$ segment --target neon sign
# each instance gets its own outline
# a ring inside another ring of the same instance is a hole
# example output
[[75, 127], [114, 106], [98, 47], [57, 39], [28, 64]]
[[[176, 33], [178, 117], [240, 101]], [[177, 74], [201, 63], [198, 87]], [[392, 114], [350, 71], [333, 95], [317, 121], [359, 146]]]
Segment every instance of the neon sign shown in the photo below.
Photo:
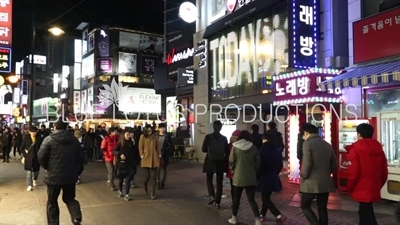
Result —
[[167, 65], [170, 65], [176, 62], [193, 57], [194, 53], [194, 49], [192, 48], [188, 48], [182, 52], [176, 53], [176, 48], [173, 48], [171, 52], [167, 54], [167, 58], [166, 61]]

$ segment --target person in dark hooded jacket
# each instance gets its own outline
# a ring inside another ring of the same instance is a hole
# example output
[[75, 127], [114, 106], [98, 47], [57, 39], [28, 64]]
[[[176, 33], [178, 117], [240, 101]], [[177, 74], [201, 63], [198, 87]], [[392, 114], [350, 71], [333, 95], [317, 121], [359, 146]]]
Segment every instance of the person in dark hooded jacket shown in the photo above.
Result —
[[257, 124], [253, 124], [251, 127], [251, 132], [252, 142], [259, 150], [262, 146], [262, 134], [259, 133], [259, 126]]
[[73, 224], [78, 225], [82, 223], [82, 215], [79, 202], [75, 200], [76, 186], [76, 182], [78, 179], [78, 169], [83, 166], [85, 158], [79, 142], [73, 135], [73, 133], [67, 130], [67, 123], [64, 123], [60, 118], [55, 124], [55, 131], [44, 139], [38, 153], [38, 159], [41, 166], [46, 170], [44, 178], [44, 182], [47, 186], [47, 216], [48, 224], [59, 224], [59, 214], [58, 197], [62, 189], [63, 194], [62, 198], [68, 208]]
[[277, 126], [275, 122], [269, 122], [267, 126], [267, 130], [266, 133], [271, 134], [274, 138], [274, 145], [282, 151], [285, 149], [285, 145], [283, 140], [282, 133], [281, 133], [277, 130]]

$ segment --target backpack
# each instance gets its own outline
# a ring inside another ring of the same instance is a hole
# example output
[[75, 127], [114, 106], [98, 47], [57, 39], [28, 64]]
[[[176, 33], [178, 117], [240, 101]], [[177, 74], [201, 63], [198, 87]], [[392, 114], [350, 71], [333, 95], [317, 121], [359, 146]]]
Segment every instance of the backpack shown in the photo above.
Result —
[[208, 152], [208, 157], [213, 161], [222, 161], [226, 160], [226, 142], [227, 142], [225, 137], [221, 135], [217, 141], [214, 136], [210, 135], [209, 134]]

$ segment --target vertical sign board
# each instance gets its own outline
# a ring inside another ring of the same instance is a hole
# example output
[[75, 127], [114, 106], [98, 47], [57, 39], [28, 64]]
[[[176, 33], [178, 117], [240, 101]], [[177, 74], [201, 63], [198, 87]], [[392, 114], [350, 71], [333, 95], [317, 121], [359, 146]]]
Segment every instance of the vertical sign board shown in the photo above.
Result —
[[13, 0], [4, 0], [0, 1], [0, 46], [12, 47], [12, 4]]
[[11, 70], [11, 57], [12, 53], [11, 48], [6, 48], [0, 47], [0, 72], [9, 73]]
[[317, 36], [319, 33], [319, 8], [320, 0], [291, 0], [291, 5], [290, 5], [292, 13], [289, 13], [289, 20], [291, 32], [291, 46], [290, 63], [289, 67], [294, 68], [308, 68], [317, 66]]

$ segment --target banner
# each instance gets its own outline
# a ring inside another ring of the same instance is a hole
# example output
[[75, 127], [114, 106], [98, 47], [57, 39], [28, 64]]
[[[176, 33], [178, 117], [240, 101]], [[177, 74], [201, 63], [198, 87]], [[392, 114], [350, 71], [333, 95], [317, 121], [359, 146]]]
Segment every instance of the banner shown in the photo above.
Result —
[[74, 109], [73, 107], [74, 114], [77, 114], [81, 112], [80, 107], [81, 103], [81, 99], [80, 95], [81, 97], [80, 91], [74, 91], [74, 100], [73, 98]]
[[11, 47], [12, 45], [12, 4], [13, 0], [3, 1], [5, 0], [1, 1], [0, 2], [0, 45], [3, 46]]
[[164, 50], [164, 41], [162, 37], [159, 37], [146, 35], [136, 34], [138, 33], [122, 32], [123, 31], [119, 32], [119, 47], [126, 48], [136, 49], [139, 50], [148, 50], [152, 51], [163, 52]]
[[87, 109], [88, 107], [87, 112], [89, 113], [93, 113], [94, 109], [93, 111], [94, 93], [94, 89], [95, 88], [91, 87], [89, 89], [88, 87], [87, 94], [87, 106], [88, 104]]
[[155, 66], [157, 63], [157, 56], [142, 55], [141, 58], [141, 74], [154, 75], [154, 72]]
[[113, 61], [111, 57], [106, 57], [108, 58], [98, 58], [97, 61], [97, 70], [96, 72], [101, 74], [102, 73], [112, 73], [113, 71]]
[[137, 55], [133, 53], [119, 52], [118, 73], [137, 73]]
[[148, 113], [161, 113], [161, 95], [155, 93], [155, 89], [137, 88], [129, 88], [119, 96], [119, 111], [125, 112]]
[[110, 53], [109, 52], [109, 41], [110, 43], [109, 34], [109, 27], [107, 26], [102, 26], [100, 32], [98, 36], [98, 46], [97, 46], [99, 53], [100, 57], [108, 57]]
[[86, 113], [87, 111], [87, 90], [83, 90], [82, 92], [81, 90], [81, 113]]

